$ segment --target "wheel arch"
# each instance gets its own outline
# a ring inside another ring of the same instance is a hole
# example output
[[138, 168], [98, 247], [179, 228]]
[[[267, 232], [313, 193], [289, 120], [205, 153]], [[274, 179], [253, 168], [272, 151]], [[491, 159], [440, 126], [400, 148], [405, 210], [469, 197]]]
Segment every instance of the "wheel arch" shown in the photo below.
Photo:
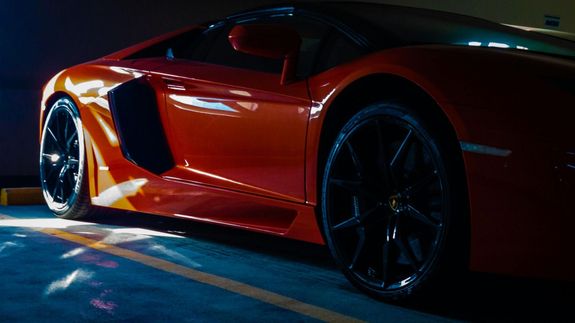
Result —
[[317, 201], [316, 212], [318, 223], [321, 228], [321, 211], [319, 210], [324, 169], [327, 158], [338, 133], [349, 119], [367, 105], [382, 100], [389, 100], [409, 103], [411, 107], [441, 133], [442, 139], [448, 146], [458, 168], [459, 177], [462, 182], [458, 183], [465, 189], [467, 218], [470, 214], [468, 184], [462, 150], [459, 143], [459, 136], [454, 125], [445, 110], [427, 91], [417, 84], [401, 76], [383, 73], [379, 73], [361, 77], [350, 83], [338, 93], [326, 110], [321, 127], [317, 158], [317, 175], [315, 180]]

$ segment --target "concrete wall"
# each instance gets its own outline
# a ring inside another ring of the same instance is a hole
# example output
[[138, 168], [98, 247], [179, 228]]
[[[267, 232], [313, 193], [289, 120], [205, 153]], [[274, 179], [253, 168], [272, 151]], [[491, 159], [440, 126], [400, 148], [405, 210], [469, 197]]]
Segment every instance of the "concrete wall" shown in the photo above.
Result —
[[474, 16], [480, 17], [503, 23], [540, 28], [549, 28], [544, 25], [544, 15], [560, 16], [560, 26], [556, 29], [564, 32], [575, 33], [575, 1], [571, 0], [551, 0], [547, 1], [537, 0], [439, 0], [435, 1], [431, 0], [381, 0], [380, 2], [392, 4], [426, 8], [447, 11]]
[[[194, 23], [216, 18], [244, 9], [264, 4], [286, 2], [282, 0], [216, 0], [206, 1], [172, 0], [168, 1], [154, 0], [59, 0], [55, 1], [11, 0], [1, 0], [0, 7], [0, 187], [4, 186], [6, 176], [37, 176], [38, 126], [37, 120], [41, 85], [55, 73], [63, 68], [95, 58], [164, 32]], [[380, 2], [432, 8], [488, 18], [500, 22], [537, 27], [543, 27], [543, 15], [548, 14], [561, 16], [561, 30], [575, 33], [575, 0], [536, 1], [526, 0], [380, 0]]]

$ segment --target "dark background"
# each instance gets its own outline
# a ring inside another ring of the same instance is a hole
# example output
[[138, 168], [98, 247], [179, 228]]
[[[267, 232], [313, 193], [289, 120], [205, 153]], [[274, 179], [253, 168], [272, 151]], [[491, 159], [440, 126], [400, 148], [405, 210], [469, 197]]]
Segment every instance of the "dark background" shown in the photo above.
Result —
[[72, 0], [42, 1], [0, 1], [0, 187], [19, 186], [38, 186], [37, 171], [38, 157], [38, 117], [42, 86], [52, 75], [65, 68], [99, 57], [160, 34], [188, 25], [222, 17], [235, 12], [260, 5], [278, 3], [283, 1], [250, 0], [236, 1], [215, 0], [204, 3], [182, 0], [158, 1], [126, 0], [76, 1]]
[[[86, 0], [82, 1], [64, 0], [0, 0], [0, 187], [23, 186], [38, 186], [37, 172], [38, 156], [38, 122], [39, 104], [42, 85], [53, 75], [64, 68], [96, 58], [159, 34], [192, 24], [222, 17], [231, 13], [261, 5], [286, 2], [281, 0], [213, 0], [209, 1], [173, 0], [156, 1], [136, 0]], [[501, 22], [543, 28], [545, 15], [563, 16], [558, 30], [575, 32], [575, 0], [536, 1], [512, 0], [371, 0], [378, 2], [426, 7], [484, 17]]]

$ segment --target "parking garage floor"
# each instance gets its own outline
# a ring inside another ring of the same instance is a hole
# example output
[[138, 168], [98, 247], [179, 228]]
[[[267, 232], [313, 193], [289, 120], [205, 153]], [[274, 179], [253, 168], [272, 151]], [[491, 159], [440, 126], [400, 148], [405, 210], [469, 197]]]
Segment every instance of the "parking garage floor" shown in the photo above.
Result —
[[575, 297], [573, 284], [547, 282], [474, 274], [457, 295], [440, 295], [423, 303], [400, 306], [381, 303], [366, 296], [354, 289], [334, 266], [325, 247], [217, 226], [141, 214], [120, 212], [88, 221], [71, 221], [54, 218], [45, 206], [9, 206], [0, 208], [0, 321], [195, 321], [223, 322], [232, 321], [360, 321], [383, 322], [481, 321], [486, 320], [572, 321], [575, 317], [571, 312]]

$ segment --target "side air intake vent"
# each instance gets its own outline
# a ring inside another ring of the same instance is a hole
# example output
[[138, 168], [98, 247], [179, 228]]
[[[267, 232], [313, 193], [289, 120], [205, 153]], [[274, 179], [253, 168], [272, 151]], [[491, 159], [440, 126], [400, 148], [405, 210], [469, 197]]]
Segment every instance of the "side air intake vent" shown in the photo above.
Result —
[[174, 162], [160, 119], [155, 91], [143, 76], [118, 86], [108, 93], [111, 110], [115, 126], [117, 130], [123, 155], [133, 163], [156, 174], [162, 173], [174, 167]]

